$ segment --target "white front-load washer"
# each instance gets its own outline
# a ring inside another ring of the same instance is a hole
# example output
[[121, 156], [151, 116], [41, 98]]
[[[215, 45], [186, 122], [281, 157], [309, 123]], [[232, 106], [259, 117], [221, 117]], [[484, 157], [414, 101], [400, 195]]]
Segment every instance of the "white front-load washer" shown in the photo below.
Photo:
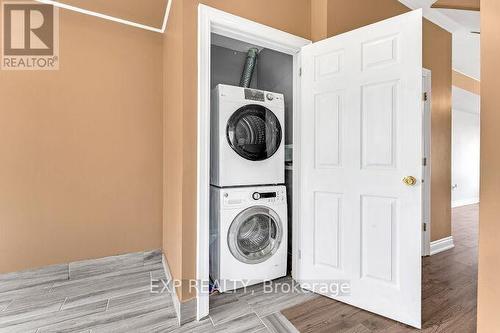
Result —
[[284, 98], [282, 94], [259, 90], [219, 84], [213, 91], [211, 103], [211, 184], [219, 187], [280, 184], [284, 184], [284, 138], [285, 128], [284, 121], [285, 113]]
[[210, 247], [210, 276], [221, 293], [285, 276], [287, 271], [287, 217], [286, 186], [272, 186], [229, 188], [219, 188], [212, 186], [211, 191]]

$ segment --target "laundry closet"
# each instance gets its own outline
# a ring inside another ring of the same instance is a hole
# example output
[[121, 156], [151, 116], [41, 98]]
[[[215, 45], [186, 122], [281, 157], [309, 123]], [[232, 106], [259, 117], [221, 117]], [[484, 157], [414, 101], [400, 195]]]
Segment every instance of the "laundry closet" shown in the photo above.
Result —
[[211, 290], [223, 292], [282, 277], [290, 273], [292, 253], [292, 196], [293, 84], [293, 56], [212, 33], [211, 38], [211, 74], [210, 181], [210, 268]]

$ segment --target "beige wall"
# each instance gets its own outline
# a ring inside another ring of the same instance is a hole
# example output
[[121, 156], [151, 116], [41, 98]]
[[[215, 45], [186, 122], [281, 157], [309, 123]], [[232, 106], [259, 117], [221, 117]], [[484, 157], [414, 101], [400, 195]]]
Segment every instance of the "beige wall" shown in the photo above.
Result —
[[[451, 34], [434, 24], [424, 19], [423, 30], [423, 61], [424, 67], [432, 71], [432, 114], [431, 118], [432, 126], [431, 160], [432, 168], [431, 191], [432, 201], [431, 216], [432, 220], [431, 235], [431, 240], [437, 240], [451, 235], [451, 106], [452, 66], [451, 62], [452, 48], [452, 38]], [[396, 0], [379, 0], [375, 1], [357, 0], [328, 0], [328, 36], [332, 36], [407, 12], [410, 10]]]
[[500, 95], [497, 90], [500, 85], [500, 65], [498, 59], [500, 52], [500, 2], [496, 0], [481, 0], [481, 174], [479, 248], [478, 310], [478, 333], [498, 332], [500, 325], [499, 311], [500, 307], [500, 286], [499, 282], [500, 270], [500, 244], [499, 240], [500, 232], [499, 214], [500, 210], [500, 157], [499, 153], [500, 131]]
[[182, 159], [185, 148], [183, 144], [182, 129], [184, 111], [183, 106], [184, 101], [183, 94], [183, 73], [184, 69], [183, 52], [183, 9], [182, 2], [173, 1], [167, 29], [163, 39], [164, 51], [164, 114], [163, 131], [164, 135], [163, 168], [164, 181], [163, 188], [163, 232], [162, 239], [163, 247], [172, 275], [177, 278], [182, 277], [182, 224], [183, 163]]
[[454, 70], [452, 74], [452, 81], [453, 85], [462, 89], [466, 90], [475, 94], [480, 95], [480, 81], [461, 73]]
[[480, 0], [437, 0], [432, 6], [434, 8], [457, 9], [468, 10], [479, 10], [480, 6]]
[[60, 10], [60, 71], [0, 71], [0, 273], [75, 260], [161, 248], [162, 120], [162, 35], [83, 15]]
[[311, 39], [313, 42], [318, 41], [324, 39], [328, 37], [328, 4], [329, 0], [311, 0]]
[[432, 71], [432, 92], [431, 139], [431, 242], [452, 235], [451, 224], [451, 144], [452, 96], [451, 92], [452, 84], [452, 35], [431, 22], [424, 20], [423, 31], [423, 65]]

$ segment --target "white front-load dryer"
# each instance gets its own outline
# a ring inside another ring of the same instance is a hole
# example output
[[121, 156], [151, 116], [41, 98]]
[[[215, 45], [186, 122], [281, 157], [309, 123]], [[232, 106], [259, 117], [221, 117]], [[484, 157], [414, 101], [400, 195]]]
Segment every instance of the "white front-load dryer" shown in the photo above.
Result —
[[286, 186], [273, 186], [230, 188], [223, 189], [212, 186], [211, 191], [210, 248], [210, 276], [220, 292], [232, 290], [285, 276], [287, 271], [287, 217]]
[[284, 184], [284, 139], [285, 127], [284, 123], [285, 113], [284, 98], [282, 94], [259, 90], [219, 84], [212, 92], [211, 123], [211, 184], [220, 187], [280, 184]]

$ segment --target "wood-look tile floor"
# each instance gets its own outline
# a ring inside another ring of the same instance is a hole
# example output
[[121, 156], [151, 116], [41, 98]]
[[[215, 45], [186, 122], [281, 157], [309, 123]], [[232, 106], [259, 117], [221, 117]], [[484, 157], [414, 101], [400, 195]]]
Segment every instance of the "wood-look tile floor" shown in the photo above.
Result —
[[272, 281], [265, 286], [262, 284], [254, 285], [246, 288], [245, 290], [241, 289], [231, 292], [214, 295], [210, 297], [210, 320], [214, 324], [215, 332], [225, 332], [224, 327], [226, 323], [238, 322], [247, 327], [240, 332], [255, 332], [291, 333], [298, 332], [290, 322], [282, 315], [280, 311], [298, 304], [304, 303], [320, 296], [297, 288], [293, 289], [295, 283], [290, 276]]
[[[157, 279], [166, 279], [159, 251], [137, 253], [54, 266], [28, 271], [0, 275], [0, 333], [60, 333], [67, 332], [90, 333], [132, 332], [199, 333], [221, 332], [234, 333], [254, 332], [258, 333], [281, 332], [298, 332], [279, 311], [317, 297], [317, 295], [300, 291], [296, 293], [265, 293], [263, 284], [252, 286], [245, 290], [211, 296], [211, 313], [209, 318], [189, 323], [179, 327], [171, 295], [167, 292], [158, 294], [151, 292], [151, 281]], [[289, 276], [272, 282], [276, 286], [290, 286], [293, 282]]]
[[69, 332], [153, 332], [160, 330], [167, 332], [177, 329], [177, 320], [173, 306], [171, 295], [167, 293], [159, 294], [151, 292], [151, 278], [165, 278], [160, 251], [152, 251], [46, 267], [34, 270], [0, 275], [0, 332], [5, 333], [18, 332], [22, 333]]
[[[453, 209], [452, 216], [452, 233], [454, 238], [455, 248], [423, 259], [422, 310], [423, 328], [421, 332], [471, 333], [476, 331], [477, 260], [478, 228], [478, 205], [473, 205]], [[388, 332], [401, 333], [419, 331], [385, 318], [324, 297], [318, 297], [309, 301], [287, 309], [282, 312], [300, 332], [347, 332], [351, 333]]]

